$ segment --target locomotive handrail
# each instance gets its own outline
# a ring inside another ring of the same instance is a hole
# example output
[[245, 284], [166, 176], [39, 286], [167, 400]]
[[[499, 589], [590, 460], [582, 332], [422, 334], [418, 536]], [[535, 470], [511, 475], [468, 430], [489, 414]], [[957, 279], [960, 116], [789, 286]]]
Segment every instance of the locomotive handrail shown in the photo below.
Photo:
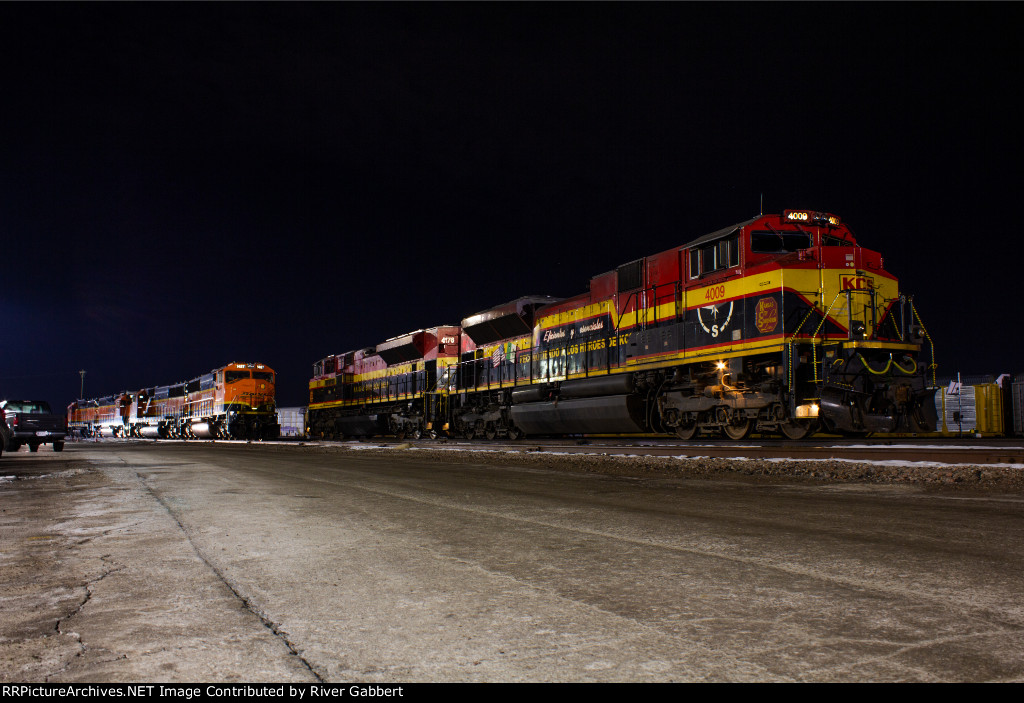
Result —
[[[614, 330], [616, 334], [621, 327], [621, 320], [626, 314], [630, 300], [636, 298], [633, 311], [637, 322], [636, 326], [642, 330], [646, 330], [648, 325], [652, 322], [650, 318], [652, 308], [646, 294], [649, 290], [652, 294], [653, 302], [653, 322], [656, 326], [658, 319], [658, 304], [659, 298], [658, 289], [673, 286], [673, 292], [672, 301], [675, 308], [675, 318], [678, 322], [682, 313], [682, 301], [681, 296], [683, 289], [680, 280], [636, 289], [630, 292], [622, 306], [622, 312], [616, 311], [617, 317]], [[644, 294], [643, 305], [640, 304], [639, 293]]]
[[931, 351], [932, 361], [930, 367], [932, 371], [933, 381], [932, 385], [937, 386], [936, 377], [937, 365], [935, 362], [935, 351], [933, 342], [917, 311], [912, 298], [909, 298], [911, 309], [923, 332], [928, 340]]
[[[637, 291], [633, 290], [635, 291], [630, 292], [625, 302], [622, 307], [624, 311], [620, 312], [616, 311], [618, 315], [616, 322], [615, 329], [616, 335], [620, 329], [621, 319], [626, 315], [625, 308], [628, 306], [630, 299], [635, 297]], [[635, 306], [633, 310], [636, 310]]]
[[810, 317], [817, 309], [817, 304], [808, 309], [800, 323], [794, 330], [790, 336], [784, 343], [788, 349], [788, 359], [787, 378], [789, 387], [793, 387], [795, 380], [793, 373], [794, 366], [792, 361], [793, 357], [793, 348], [796, 337], [804, 325]]
[[817, 335], [824, 325], [829, 316], [829, 314], [843, 291], [838, 291], [832, 302], [829, 306], [811, 337], [812, 354], [813, 382], [818, 383], [821, 381], [818, 374], [817, 355]]

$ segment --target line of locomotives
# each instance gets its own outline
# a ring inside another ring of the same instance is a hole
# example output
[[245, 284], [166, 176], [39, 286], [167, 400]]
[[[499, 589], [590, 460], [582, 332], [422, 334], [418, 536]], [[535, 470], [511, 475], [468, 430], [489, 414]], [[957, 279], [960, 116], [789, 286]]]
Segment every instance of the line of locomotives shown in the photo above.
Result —
[[152, 387], [89, 400], [78, 400], [69, 405], [67, 415], [69, 432], [89, 436], [105, 436], [151, 438], [208, 438], [268, 439], [277, 437], [279, 433], [275, 400], [275, 373], [270, 367], [255, 363], [232, 363], [188, 381], [169, 385]]
[[683, 439], [719, 435], [736, 440], [756, 431], [801, 439], [819, 430], [854, 435], [876, 432], [923, 432], [935, 430], [934, 349], [911, 297], [904, 295], [878, 252], [861, 247], [848, 227], [832, 214], [790, 209], [779, 215], [761, 215], [591, 278], [588, 291], [566, 299], [530, 295], [469, 316], [458, 325], [438, 325], [315, 362], [309, 386], [308, 431], [315, 439], [390, 434], [400, 438], [444, 434], [469, 438], [588, 433], [667, 433]]

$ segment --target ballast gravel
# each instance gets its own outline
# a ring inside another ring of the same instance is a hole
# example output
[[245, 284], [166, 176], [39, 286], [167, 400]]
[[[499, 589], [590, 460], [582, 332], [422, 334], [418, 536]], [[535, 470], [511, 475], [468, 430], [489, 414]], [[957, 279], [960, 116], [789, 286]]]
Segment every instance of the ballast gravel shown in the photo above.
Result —
[[1024, 491], [1024, 468], [1008, 465], [981, 465], [921, 463], [903, 461], [877, 462], [832, 459], [824, 460], [764, 459], [699, 457], [656, 457], [609, 455], [596, 450], [592, 453], [559, 453], [534, 444], [518, 450], [473, 450], [463, 447], [446, 449], [443, 443], [430, 445], [409, 443], [394, 445], [358, 444], [318, 445], [324, 452], [357, 451], [361, 455], [395, 456], [405, 451], [414, 452], [420, 460], [426, 455], [434, 456], [438, 461], [501, 465], [513, 462], [554, 470], [635, 477], [662, 477], [790, 482], [897, 484], [1018, 492]]

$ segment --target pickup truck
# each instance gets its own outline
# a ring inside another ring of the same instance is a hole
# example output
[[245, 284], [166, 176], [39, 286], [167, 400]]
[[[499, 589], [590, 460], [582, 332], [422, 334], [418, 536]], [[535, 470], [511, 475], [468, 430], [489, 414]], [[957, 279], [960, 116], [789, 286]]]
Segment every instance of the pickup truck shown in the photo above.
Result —
[[51, 443], [55, 452], [63, 451], [66, 434], [66, 419], [62, 416], [54, 415], [47, 401], [25, 400], [5, 400], [0, 403], [9, 431], [7, 439], [7, 450], [14, 453], [24, 444], [28, 444], [30, 452], [36, 452], [41, 444]]
[[0, 407], [0, 456], [6, 447], [10, 435], [10, 431], [6, 423], [6, 419], [4, 411], [2, 407]]

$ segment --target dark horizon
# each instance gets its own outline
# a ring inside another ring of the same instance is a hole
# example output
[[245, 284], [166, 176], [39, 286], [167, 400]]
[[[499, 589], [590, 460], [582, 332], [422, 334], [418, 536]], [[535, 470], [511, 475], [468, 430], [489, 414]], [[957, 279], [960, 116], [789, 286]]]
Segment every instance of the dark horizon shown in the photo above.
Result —
[[84, 368], [86, 398], [187, 380], [232, 361], [264, 362], [279, 373], [279, 406], [304, 405], [313, 361], [421, 328], [452, 322], [525, 294], [575, 295], [597, 274], [758, 214], [802, 207], [838, 214], [914, 298], [937, 348], [939, 374], [1024, 372], [1010, 346], [1021, 315], [1012, 305], [990, 302], [1015, 279], [1013, 227], [994, 218], [1012, 210], [1021, 177], [1021, 140], [1010, 98], [1022, 65], [1009, 5], [711, 4], [5, 4], [0, 9], [7, 74], [3, 146], [0, 397], [45, 399], [62, 408], [77, 396]]

